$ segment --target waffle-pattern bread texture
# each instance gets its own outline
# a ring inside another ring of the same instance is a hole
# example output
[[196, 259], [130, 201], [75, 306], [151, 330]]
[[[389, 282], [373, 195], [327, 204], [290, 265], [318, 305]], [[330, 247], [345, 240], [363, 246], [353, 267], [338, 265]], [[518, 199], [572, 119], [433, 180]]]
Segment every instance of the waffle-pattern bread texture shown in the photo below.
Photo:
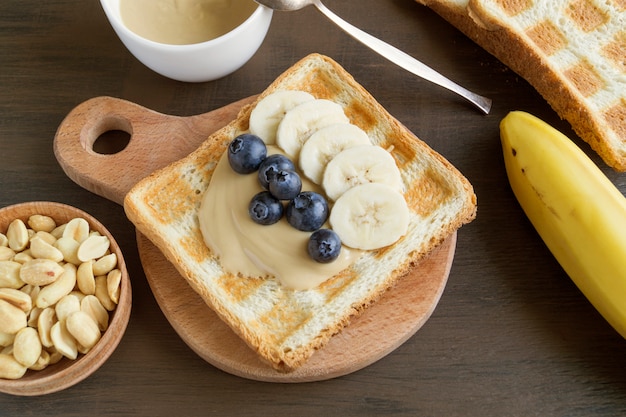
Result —
[[593, 148], [609, 166], [618, 171], [626, 171], [626, 0], [416, 0], [428, 6], [526, 80], [541, 94], [557, 113], [571, 124], [575, 132]]
[[326, 98], [340, 104], [351, 121], [366, 131], [374, 143], [390, 149], [400, 168], [406, 188], [405, 197], [410, 207], [410, 224], [408, 233], [395, 244], [377, 251], [366, 252], [348, 268], [315, 289], [297, 291], [284, 288], [274, 277], [252, 278], [228, 274], [223, 271], [219, 260], [204, 243], [199, 227], [198, 210], [218, 160], [226, 150], [230, 140], [248, 129], [249, 115], [256, 102], [242, 109], [235, 120], [212, 135], [188, 156], [154, 173], [134, 186], [125, 199], [125, 212], [137, 228], [153, 242], [211, 308], [254, 350], [279, 372], [297, 369], [318, 349], [322, 348], [328, 340], [409, 271], [411, 267], [464, 224], [474, 219], [476, 212], [476, 198], [471, 185], [451, 164], [416, 137], [388, 113], [339, 65], [323, 55], [313, 54], [306, 57], [285, 72], [260, 95], [257, 101], [271, 92], [290, 89], [307, 91], [317, 98]]

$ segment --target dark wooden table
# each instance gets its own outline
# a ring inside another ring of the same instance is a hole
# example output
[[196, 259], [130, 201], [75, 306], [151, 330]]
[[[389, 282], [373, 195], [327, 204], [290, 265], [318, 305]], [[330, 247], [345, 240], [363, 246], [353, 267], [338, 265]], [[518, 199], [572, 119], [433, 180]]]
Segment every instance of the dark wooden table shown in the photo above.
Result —
[[[54, 200], [78, 206], [100, 219], [113, 233], [124, 250], [134, 291], [132, 316], [125, 337], [108, 362], [84, 382], [58, 393], [31, 398], [0, 394], [0, 416], [51, 415], [79, 416], [132, 415], [158, 416], [225, 415], [363, 416], [370, 415], [435, 416], [626, 416], [626, 342], [599, 315], [553, 259], [521, 211], [508, 186], [501, 154], [498, 123], [512, 109], [528, 110], [575, 138], [570, 128], [527, 83], [426, 8], [408, 0], [327, 1], [329, 7], [358, 26], [417, 57], [455, 81], [495, 100], [491, 115], [483, 116], [451, 93], [404, 72], [351, 39], [313, 9], [276, 15], [263, 46], [248, 64], [230, 76], [210, 83], [188, 84], [168, 80], [148, 70], [127, 52], [109, 25], [98, 1], [66, 0], [49, 1], [3, 0], [0, 4], [0, 206], [31, 200]], [[184, 116], [203, 113], [263, 90], [283, 70], [310, 52], [320, 52], [337, 60], [400, 121], [453, 163], [471, 180], [478, 196], [479, 214], [473, 223], [459, 230], [456, 256], [444, 295], [429, 322], [412, 338], [390, 355], [361, 371], [333, 380], [302, 384], [278, 384], [255, 382], [226, 374], [203, 361], [176, 335], [156, 304], [140, 264], [134, 230], [120, 206], [82, 189], [64, 174], [53, 155], [52, 142], [59, 123], [72, 108], [91, 97], [106, 95], [123, 98], [163, 113]], [[622, 191], [626, 193], [626, 175], [612, 172], [582, 143], [576, 139]]]

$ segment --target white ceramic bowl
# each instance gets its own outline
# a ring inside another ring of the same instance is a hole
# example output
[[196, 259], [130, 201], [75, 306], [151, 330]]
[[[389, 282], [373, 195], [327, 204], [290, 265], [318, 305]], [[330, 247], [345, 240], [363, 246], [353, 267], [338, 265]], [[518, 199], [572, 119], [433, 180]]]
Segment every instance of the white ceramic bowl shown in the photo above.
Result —
[[119, 6], [120, 0], [100, 0], [105, 13], [111, 25], [127, 49], [141, 62], [154, 71], [166, 77], [180, 81], [191, 82], [201, 82], [214, 80], [225, 76], [235, 71], [244, 65], [256, 52], [262, 43], [268, 31], [272, 16], [272, 10], [259, 5], [248, 19], [231, 31], [215, 39], [200, 43], [185, 45], [172, 45], [155, 42], [142, 37], [134, 33], [123, 24]]

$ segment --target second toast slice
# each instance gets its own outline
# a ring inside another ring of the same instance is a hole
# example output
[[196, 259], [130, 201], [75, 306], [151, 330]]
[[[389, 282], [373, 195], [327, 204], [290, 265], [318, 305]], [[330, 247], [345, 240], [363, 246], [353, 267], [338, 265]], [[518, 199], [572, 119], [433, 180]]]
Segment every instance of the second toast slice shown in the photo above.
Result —
[[617, 171], [626, 171], [626, 7], [623, 1], [571, 0], [537, 0], [529, 1], [493, 0], [416, 0], [432, 9], [474, 41], [530, 83], [561, 117], [570, 123], [574, 131], [596, 151], [608, 165]]

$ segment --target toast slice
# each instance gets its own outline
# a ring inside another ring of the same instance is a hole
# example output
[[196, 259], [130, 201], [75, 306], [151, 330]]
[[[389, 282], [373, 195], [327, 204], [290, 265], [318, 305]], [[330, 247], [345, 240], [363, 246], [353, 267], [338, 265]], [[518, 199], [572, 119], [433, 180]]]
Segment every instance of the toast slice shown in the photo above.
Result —
[[[339, 65], [325, 56], [314, 54], [306, 57], [282, 74], [250, 105], [243, 108], [235, 120], [212, 135], [188, 156], [154, 173], [134, 186], [124, 200], [125, 211], [138, 230], [153, 242], [211, 308], [254, 350], [278, 371], [290, 371], [300, 366], [332, 337], [411, 269], [413, 265], [464, 224], [474, 219], [476, 211], [476, 198], [471, 185], [451, 164], [417, 138], [382, 108], [380, 104]], [[409, 232], [394, 245], [375, 251], [366, 252], [351, 266], [314, 289], [297, 291], [286, 289], [273, 277], [255, 279], [224, 273], [219, 260], [207, 247], [200, 232], [197, 213], [217, 162], [233, 138], [248, 129], [249, 115], [256, 102], [271, 92], [288, 89], [307, 91], [316, 97], [329, 99], [342, 105], [351, 122], [364, 129], [375, 144], [391, 149], [401, 171], [407, 190], [405, 194], [411, 213]]]
[[602, 1], [593, 0], [416, 0], [432, 9], [470, 38], [530, 83], [563, 119], [568, 121], [576, 133], [594, 149], [610, 167], [618, 171], [626, 171], [626, 2], [619, 0]]

